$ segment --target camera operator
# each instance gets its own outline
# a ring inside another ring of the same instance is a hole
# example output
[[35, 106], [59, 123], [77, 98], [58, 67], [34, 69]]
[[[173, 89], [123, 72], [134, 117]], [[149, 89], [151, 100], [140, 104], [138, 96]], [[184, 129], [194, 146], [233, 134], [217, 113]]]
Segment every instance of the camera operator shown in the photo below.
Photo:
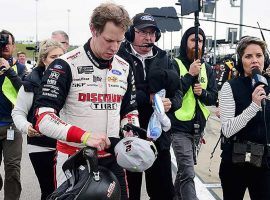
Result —
[[2, 160], [2, 154], [3, 152], [4, 160], [5, 177], [4, 186], [4, 200], [18, 200], [20, 196], [21, 191], [20, 174], [20, 166], [22, 151], [22, 136], [18, 130], [15, 127], [12, 120], [11, 113], [13, 107], [16, 101], [17, 93], [21, 85], [21, 78], [25, 73], [25, 66], [18, 63], [12, 56], [15, 49], [15, 39], [13, 35], [9, 32], [3, 29], [0, 33], [0, 83], [1, 87], [0, 96], [0, 165]]

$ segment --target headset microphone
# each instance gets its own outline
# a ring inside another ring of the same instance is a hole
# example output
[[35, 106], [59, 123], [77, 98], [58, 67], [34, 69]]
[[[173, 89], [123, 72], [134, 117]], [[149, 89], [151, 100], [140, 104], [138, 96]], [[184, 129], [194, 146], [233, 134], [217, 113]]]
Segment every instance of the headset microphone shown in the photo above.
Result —
[[143, 47], [147, 47], [147, 48], [155, 46], [154, 45], [154, 43], [149, 43], [142, 45], [136, 45], [132, 43], [133, 46]]
[[[261, 71], [257, 68], [256, 67], [252, 69], [252, 85], [254, 89], [259, 85], [269, 86], [268, 85], [268, 83], [266, 79], [261, 73]], [[262, 99], [262, 105], [265, 106], [266, 104], [266, 100], [264, 99]]]
[[134, 46], [143, 47], [149, 47], [147, 48], [152, 47], [154, 46], [154, 43], [148, 43], [141, 45], [137, 45], [133, 43], [126, 39], [127, 42]]

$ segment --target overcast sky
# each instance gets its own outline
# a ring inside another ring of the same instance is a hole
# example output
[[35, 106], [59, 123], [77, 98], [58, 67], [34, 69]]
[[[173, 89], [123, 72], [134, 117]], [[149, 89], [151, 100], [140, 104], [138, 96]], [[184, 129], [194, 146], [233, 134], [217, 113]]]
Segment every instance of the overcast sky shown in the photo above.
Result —
[[[36, 7], [37, 9], [37, 20], [38, 24], [37, 31], [39, 40], [49, 38], [52, 31], [60, 29], [70, 33], [70, 43], [74, 45], [83, 45], [91, 35], [89, 28], [89, 18], [94, 8], [103, 2], [107, 2], [109, 1], [89, 0], [4, 0], [0, 0], [1, 10], [0, 29], [6, 29], [12, 32], [15, 36], [16, 40], [36, 40]], [[265, 0], [244, 0], [244, 14], [243, 23], [252, 26], [257, 26], [257, 21], [259, 22], [261, 27], [264, 28], [270, 29], [270, 10], [269, 1]], [[174, 6], [179, 16], [181, 12], [181, 6], [175, 6], [176, 0], [114, 0], [113, 2], [124, 6], [132, 18], [136, 13], [143, 12], [145, 8], [154, 7], [165, 7]], [[230, 0], [219, 0], [217, 3], [217, 20], [238, 23], [240, 22], [240, 8], [232, 8], [230, 5]], [[206, 35], [214, 35], [214, 28], [213, 23], [200, 21], [201, 28], [205, 31]], [[169, 49], [171, 46], [171, 33], [166, 33], [163, 41], [163, 36], [158, 44], [161, 48], [165, 48]], [[221, 24], [217, 24], [217, 39], [225, 38], [227, 27], [236, 27], [234, 26]], [[178, 46], [181, 38], [181, 32], [174, 32], [172, 35], [172, 46]], [[243, 28], [243, 35], [249, 35], [260, 36], [259, 30], [255, 30], [248, 28]], [[185, 30], [194, 24], [193, 20], [184, 19], [183, 24], [183, 30]], [[270, 42], [270, 32], [264, 31], [265, 36], [267, 41]], [[205, 19], [201, 13], [199, 17]], [[193, 18], [193, 15], [188, 16]]]

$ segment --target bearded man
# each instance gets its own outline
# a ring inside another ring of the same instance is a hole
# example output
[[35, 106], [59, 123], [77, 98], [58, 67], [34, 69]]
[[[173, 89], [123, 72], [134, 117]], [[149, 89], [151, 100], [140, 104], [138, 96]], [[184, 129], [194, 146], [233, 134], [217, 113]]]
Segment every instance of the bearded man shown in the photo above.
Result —
[[172, 133], [172, 144], [178, 167], [177, 174], [174, 186], [175, 188], [176, 199], [193, 200], [197, 200], [194, 182], [195, 173], [194, 170], [194, 164], [196, 164], [196, 151], [198, 144], [198, 142], [201, 138], [207, 120], [210, 113], [206, 106], [215, 105], [217, 98], [217, 88], [215, 80], [215, 74], [210, 65], [206, 64], [202, 59], [204, 53], [205, 43], [205, 35], [202, 29], [199, 29], [198, 42], [198, 59], [195, 59], [195, 27], [190, 27], [184, 34], [181, 41], [180, 52], [180, 56], [174, 59], [173, 64], [180, 75], [183, 95], [182, 107], [176, 111], [170, 116], [172, 127], [171, 131]]

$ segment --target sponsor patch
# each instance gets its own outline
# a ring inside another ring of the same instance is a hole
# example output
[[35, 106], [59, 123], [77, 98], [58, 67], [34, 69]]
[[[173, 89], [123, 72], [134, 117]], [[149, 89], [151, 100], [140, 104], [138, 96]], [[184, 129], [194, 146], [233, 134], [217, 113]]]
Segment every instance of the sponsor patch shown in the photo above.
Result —
[[107, 191], [108, 193], [107, 192], [107, 197], [110, 198], [114, 190], [115, 190], [116, 182], [112, 181], [114, 182], [110, 183], [109, 187]]
[[114, 83], [118, 81], [118, 78], [115, 76], [110, 76], [107, 78], [108, 82], [114, 82]]
[[128, 66], [130, 65], [126, 62], [122, 60], [117, 56], [113, 57], [121, 64], [127, 66]]
[[112, 72], [113, 74], [117, 75], [121, 75], [122, 73], [118, 70], [113, 69]]
[[82, 87], [87, 83], [72, 83], [72, 87], [76, 87], [77, 88]]
[[69, 125], [67, 123], [62, 120], [58, 117], [53, 114], [49, 114], [50, 117], [49, 120], [58, 125], [60, 125], [61, 124], [67, 126], [65, 125]]
[[117, 110], [117, 103], [91, 103], [91, 105], [90, 105], [93, 110]]
[[49, 79], [51, 79], [58, 80], [60, 73], [58, 72], [52, 71], [49, 77]]
[[47, 84], [54, 85], [56, 85], [57, 81], [52, 79], [47, 79]]
[[45, 96], [56, 98], [57, 98], [57, 95], [55, 94], [50, 93], [46, 92], [43, 92], [42, 95]]
[[76, 58], [77, 58], [80, 53], [81, 52], [76, 52], [76, 53], [68, 57], [67, 56], [67, 60], [72, 59], [72, 60]]
[[63, 67], [62, 66], [57, 64], [58, 65], [54, 65], [53, 68], [58, 69], [62, 69]]
[[78, 73], [79, 74], [92, 74], [94, 71], [93, 66], [79, 66], [77, 67]]
[[102, 81], [102, 77], [97, 76], [93, 75], [93, 82], [101, 82]]
[[102, 103], [107, 102], [119, 103], [121, 102], [123, 97], [122, 95], [114, 94], [108, 94], [92, 93], [79, 93], [78, 97], [78, 101], [85, 102], [89, 101], [90, 102], [98, 102]]
[[152, 16], [146, 15], [144, 16], [143, 17], [142, 15], [141, 20], [148, 21], [154, 21], [154, 18]]
[[74, 79], [72, 80], [74, 81], [88, 81], [90, 79], [88, 78], [80, 77], [82, 78]]

